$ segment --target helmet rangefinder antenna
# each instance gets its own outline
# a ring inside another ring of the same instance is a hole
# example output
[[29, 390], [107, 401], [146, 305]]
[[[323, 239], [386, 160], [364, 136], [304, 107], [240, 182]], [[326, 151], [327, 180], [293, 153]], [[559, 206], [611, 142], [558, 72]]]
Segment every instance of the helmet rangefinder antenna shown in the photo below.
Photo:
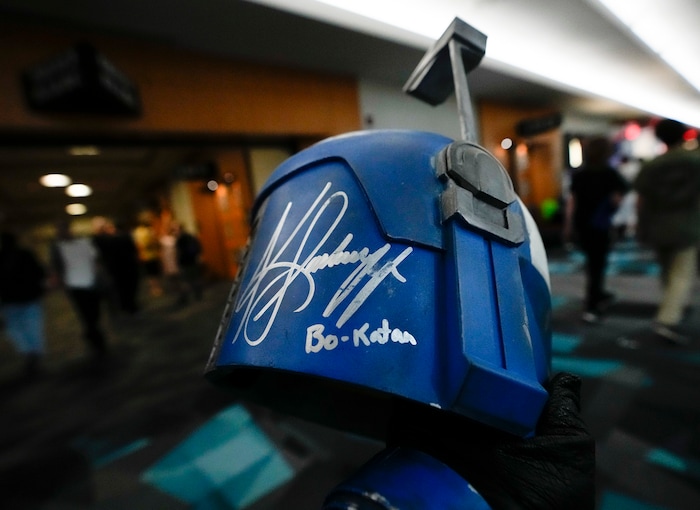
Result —
[[456, 17], [443, 35], [427, 52], [403, 87], [404, 92], [414, 96], [434, 106], [442, 103], [447, 99], [454, 89], [458, 106], [462, 137], [465, 141], [476, 142], [476, 136], [473, 113], [466, 75], [479, 65], [485, 53], [487, 36]]

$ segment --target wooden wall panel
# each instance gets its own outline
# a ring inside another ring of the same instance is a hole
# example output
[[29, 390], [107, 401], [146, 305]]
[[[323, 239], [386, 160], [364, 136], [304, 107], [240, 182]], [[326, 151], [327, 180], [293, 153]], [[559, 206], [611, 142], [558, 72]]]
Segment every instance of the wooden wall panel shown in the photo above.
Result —
[[[188, 183], [194, 213], [197, 219], [197, 230], [203, 248], [202, 260], [212, 276], [219, 278], [234, 278], [249, 235], [249, 213], [252, 202], [252, 196], [247, 178], [245, 155], [243, 148], [217, 152], [215, 159], [219, 172], [219, 187], [213, 192], [204, 190], [204, 182], [194, 182]], [[232, 183], [226, 183], [224, 177], [227, 173], [236, 177]]]
[[[548, 199], [558, 199], [561, 193], [561, 175], [563, 170], [562, 147], [562, 135], [558, 128], [534, 136], [526, 137], [517, 136], [516, 125], [523, 120], [541, 117], [552, 113], [552, 111], [538, 108], [516, 107], [499, 103], [483, 102], [479, 104], [480, 132], [483, 146], [494, 154], [508, 171], [521, 198], [536, 216], [543, 202]], [[505, 138], [511, 138], [514, 144], [512, 149], [506, 150], [501, 147], [501, 141]]]
[[[248, 62], [235, 61], [192, 53], [171, 47], [99, 35], [43, 29], [0, 22], [0, 130], [38, 130], [88, 132], [171, 133], [307, 136], [327, 136], [357, 129], [361, 126], [356, 80], [350, 77], [319, 74], [297, 70], [263, 66]], [[143, 105], [143, 115], [137, 119], [76, 115], [50, 115], [33, 113], [25, 105], [20, 79], [22, 71], [69, 49], [80, 40], [88, 40], [112, 63], [138, 85]]]

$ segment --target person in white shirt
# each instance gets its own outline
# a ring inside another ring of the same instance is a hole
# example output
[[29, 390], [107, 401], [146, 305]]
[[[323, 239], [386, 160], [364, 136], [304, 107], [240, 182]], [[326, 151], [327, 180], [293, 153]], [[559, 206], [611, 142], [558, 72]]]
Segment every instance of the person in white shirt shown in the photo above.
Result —
[[100, 326], [101, 302], [102, 294], [99, 287], [99, 258], [98, 251], [90, 238], [73, 236], [68, 221], [57, 222], [57, 237], [51, 249], [51, 261], [54, 274], [58, 284], [63, 287], [73, 304], [83, 328], [83, 336], [95, 356], [101, 357], [107, 353], [107, 345], [106, 338]]

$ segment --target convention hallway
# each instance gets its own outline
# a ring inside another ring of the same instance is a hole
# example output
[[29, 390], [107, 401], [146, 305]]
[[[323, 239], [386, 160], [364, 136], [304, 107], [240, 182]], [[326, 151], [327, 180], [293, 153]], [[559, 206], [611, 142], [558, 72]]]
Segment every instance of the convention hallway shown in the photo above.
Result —
[[[17, 380], [21, 362], [4, 337], [0, 337], [0, 507], [11, 509], [74, 510], [91, 509], [199, 509], [302, 510], [319, 508], [325, 493], [383, 446], [379, 443], [282, 416], [237, 400], [204, 380], [202, 374], [230, 286], [228, 282], [209, 283], [202, 300], [176, 307], [174, 297], [144, 298], [144, 311], [135, 318], [104, 317], [112, 348], [112, 357], [97, 369], [86, 356], [76, 318], [61, 292], [51, 292], [46, 299], [49, 356], [42, 377], [28, 385]], [[661, 343], [646, 334], [658, 298], [657, 269], [650, 254], [631, 243], [619, 245], [612, 256], [609, 285], [619, 298], [602, 324], [590, 325], [580, 321], [583, 288], [582, 261], [579, 253], [549, 253], [553, 292], [553, 371], [570, 371], [583, 377], [582, 405], [584, 418], [597, 441], [597, 508], [605, 510], [700, 509], [700, 338], [696, 337], [688, 348]], [[700, 292], [693, 292], [695, 308], [689, 319], [694, 331], [700, 334]]]

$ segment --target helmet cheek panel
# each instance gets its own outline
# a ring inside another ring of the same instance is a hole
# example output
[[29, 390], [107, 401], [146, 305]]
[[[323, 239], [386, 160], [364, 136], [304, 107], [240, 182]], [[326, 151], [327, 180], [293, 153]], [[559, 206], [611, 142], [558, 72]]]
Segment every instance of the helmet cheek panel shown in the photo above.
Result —
[[452, 405], [453, 409], [464, 415], [504, 430], [522, 435], [534, 429], [541, 408], [547, 397], [537, 373], [518, 256], [518, 252], [500, 243], [488, 241], [463, 225], [460, 221], [453, 220], [448, 223], [449, 252], [453, 254], [449, 263], [455, 270], [448, 272], [447, 286], [454, 285], [454, 291], [448, 290], [447, 294], [456, 298], [452, 304], [453, 310], [449, 316], [456, 316], [456, 320], [450, 319], [449, 344], [462, 346], [461, 357], [470, 361], [467, 373], [462, 375], [464, 382]]

